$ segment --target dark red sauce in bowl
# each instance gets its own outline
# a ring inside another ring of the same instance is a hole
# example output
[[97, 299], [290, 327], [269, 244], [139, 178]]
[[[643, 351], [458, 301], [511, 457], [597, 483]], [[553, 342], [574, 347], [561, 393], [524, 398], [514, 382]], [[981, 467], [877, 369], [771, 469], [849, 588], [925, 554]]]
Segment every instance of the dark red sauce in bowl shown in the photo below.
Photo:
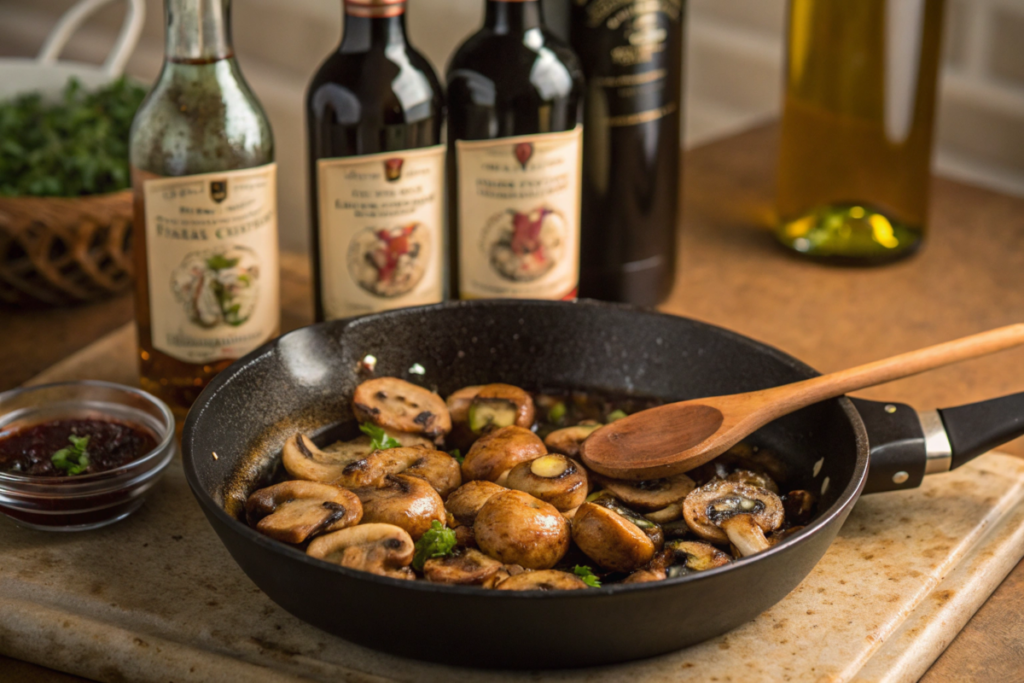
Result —
[[158, 443], [151, 430], [140, 425], [105, 419], [59, 419], [0, 432], [0, 472], [33, 476], [73, 476], [55, 466], [52, 459], [53, 454], [70, 445], [69, 436], [90, 437], [87, 445], [88, 465], [82, 474], [102, 472], [122, 466], [152, 451]]

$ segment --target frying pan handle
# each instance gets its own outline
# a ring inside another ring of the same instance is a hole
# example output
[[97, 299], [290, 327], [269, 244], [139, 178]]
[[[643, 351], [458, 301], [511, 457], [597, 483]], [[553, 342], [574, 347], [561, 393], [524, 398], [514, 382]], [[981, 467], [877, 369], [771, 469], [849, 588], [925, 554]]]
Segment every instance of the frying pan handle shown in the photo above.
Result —
[[990, 400], [937, 411], [940, 417], [949, 440], [951, 455], [951, 469], [956, 468], [978, 456], [1024, 434], [1024, 392]]
[[873, 493], [914, 488], [921, 484], [925, 475], [942, 473], [958, 467], [978, 456], [1024, 434], [1024, 392], [1009, 396], [947, 409], [917, 412], [908, 405], [852, 399], [866, 426], [871, 449], [868, 475], [864, 493]]

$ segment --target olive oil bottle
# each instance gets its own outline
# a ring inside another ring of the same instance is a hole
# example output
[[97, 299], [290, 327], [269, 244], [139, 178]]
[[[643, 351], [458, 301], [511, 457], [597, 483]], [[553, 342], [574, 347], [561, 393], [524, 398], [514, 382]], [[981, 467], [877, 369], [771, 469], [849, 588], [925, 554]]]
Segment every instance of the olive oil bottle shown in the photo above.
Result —
[[883, 263], [911, 254], [920, 246], [925, 236], [937, 82], [944, 0], [790, 0], [788, 51], [779, 174], [777, 237], [781, 243], [799, 253], [829, 261], [857, 264]]
[[158, 80], [134, 118], [130, 144], [134, 205], [135, 302], [142, 387], [168, 402], [180, 418], [211, 379], [232, 362], [276, 335], [280, 326], [276, 180], [272, 135], [265, 113], [242, 76], [232, 48], [230, 34], [230, 0], [166, 0], [166, 57]]

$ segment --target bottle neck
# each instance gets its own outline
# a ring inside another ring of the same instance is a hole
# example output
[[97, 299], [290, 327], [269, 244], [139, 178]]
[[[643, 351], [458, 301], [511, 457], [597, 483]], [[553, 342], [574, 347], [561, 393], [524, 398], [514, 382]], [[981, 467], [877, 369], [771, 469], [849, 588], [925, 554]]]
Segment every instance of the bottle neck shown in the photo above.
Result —
[[486, 8], [485, 27], [496, 33], [503, 34], [520, 34], [543, 26], [543, 17], [540, 0], [488, 0]]
[[405, 19], [406, 0], [344, 0], [344, 26], [342, 42], [342, 50], [362, 51], [376, 45], [402, 45], [406, 44]]
[[230, 15], [230, 0], [165, 0], [166, 26], [166, 39], [165, 54], [168, 61], [179, 63], [207, 63], [232, 57], [233, 51], [231, 40]]

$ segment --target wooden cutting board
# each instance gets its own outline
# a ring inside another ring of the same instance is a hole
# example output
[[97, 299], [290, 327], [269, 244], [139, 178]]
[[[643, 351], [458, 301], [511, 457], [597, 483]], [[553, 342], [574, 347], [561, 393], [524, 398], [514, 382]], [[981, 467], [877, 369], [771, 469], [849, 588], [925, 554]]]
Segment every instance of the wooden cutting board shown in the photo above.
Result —
[[[385, 681], [533, 681], [538, 674], [453, 669], [384, 655], [328, 635], [292, 617], [269, 600], [239, 571], [195, 504], [177, 461], [138, 513], [117, 525], [93, 532], [64, 534], [29, 531], [0, 518], [0, 653], [103, 681]], [[701, 645], [655, 659], [602, 669], [543, 673], [544, 680], [601, 682], [625, 679], [665, 681], [916, 681], [1024, 554], [1024, 460], [990, 453], [953, 473], [928, 479], [921, 489], [862, 498], [824, 559], [793, 593], [749, 624]], [[133, 383], [133, 330], [125, 327], [39, 376], [39, 382], [83, 377]]]

